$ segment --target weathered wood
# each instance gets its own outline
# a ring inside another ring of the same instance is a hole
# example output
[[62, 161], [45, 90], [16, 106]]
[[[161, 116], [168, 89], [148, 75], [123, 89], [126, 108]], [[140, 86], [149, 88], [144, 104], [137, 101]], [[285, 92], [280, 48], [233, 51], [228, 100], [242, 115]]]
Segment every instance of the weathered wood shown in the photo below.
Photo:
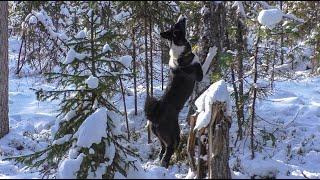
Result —
[[[225, 114], [226, 110], [226, 103], [216, 103], [212, 105], [212, 112], [210, 122], [208, 126], [204, 128], [202, 128], [198, 131], [194, 131], [194, 127], [196, 123], [197, 115], [190, 116], [190, 120], [189, 122], [190, 126], [190, 130], [187, 147], [190, 167], [193, 172], [197, 171], [197, 178], [205, 178], [207, 171], [208, 173], [208, 179], [231, 179], [231, 172], [229, 166], [229, 129], [231, 126], [231, 118]], [[194, 152], [196, 137], [197, 132], [199, 149], [198, 156], [198, 163], [199, 164], [195, 165], [194, 158]], [[208, 130], [208, 152], [203, 144], [201, 140], [201, 136], [205, 134], [205, 130]], [[200, 157], [206, 155], [207, 155], [207, 162]]]
[[206, 149], [206, 144], [202, 143], [201, 138], [201, 136], [205, 133], [203, 133], [200, 131], [198, 131], [198, 148], [199, 146], [198, 156], [197, 173], [197, 177], [198, 179], [202, 179], [205, 178], [207, 170], [206, 161], [200, 157], [202, 156], [202, 157], [206, 155], [207, 154]]
[[147, 125], [147, 129], [148, 135], [147, 133], [148, 139], [148, 144], [152, 143], [151, 136], [151, 126], [149, 122]]
[[212, 138], [212, 146], [209, 146], [209, 149], [212, 148], [212, 154], [209, 154], [210, 164], [211, 170], [210, 168], [209, 177], [211, 179], [231, 179], [231, 172], [229, 166], [229, 130], [231, 121], [231, 117], [227, 117], [224, 113], [226, 109], [226, 105], [223, 103], [218, 106], [215, 110], [217, 113], [216, 117], [211, 121], [213, 121], [212, 125], [214, 125], [209, 129], [214, 129], [213, 134], [214, 135], [208, 138]]
[[212, 170], [213, 166], [212, 168], [211, 158], [210, 158], [213, 152], [212, 149], [213, 143], [212, 139], [213, 135], [213, 130], [215, 123], [216, 117], [218, 113], [218, 110], [216, 105], [213, 105], [212, 107], [212, 111], [210, 123], [208, 127], [209, 129], [209, 134], [208, 141], [209, 145], [208, 152], [209, 150], [208, 161], [208, 176], [210, 180], [212, 177]]
[[196, 171], [196, 167], [194, 157], [195, 151], [194, 153], [195, 142], [196, 138], [195, 140], [196, 131], [195, 133], [194, 128], [198, 113], [194, 115], [190, 116], [189, 121], [190, 127], [190, 131], [188, 136], [187, 147], [187, 152], [189, 160], [189, 165], [193, 173], [194, 172]]

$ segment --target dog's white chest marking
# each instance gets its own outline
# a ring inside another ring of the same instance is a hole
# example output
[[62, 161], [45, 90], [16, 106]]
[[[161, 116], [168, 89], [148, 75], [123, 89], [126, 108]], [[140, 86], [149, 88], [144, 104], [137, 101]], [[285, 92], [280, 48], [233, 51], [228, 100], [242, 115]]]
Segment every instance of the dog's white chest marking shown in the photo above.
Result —
[[178, 62], [177, 61], [179, 57], [183, 52], [185, 48], [185, 46], [178, 46], [173, 43], [172, 44], [172, 45], [169, 52], [170, 57], [169, 64], [170, 68], [171, 68], [175, 69], [178, 65]]
[[199, 57], [196, 55], [195, 55], [192, 62], [190, 63], [193, 64], [199, 63], [200, 65]]

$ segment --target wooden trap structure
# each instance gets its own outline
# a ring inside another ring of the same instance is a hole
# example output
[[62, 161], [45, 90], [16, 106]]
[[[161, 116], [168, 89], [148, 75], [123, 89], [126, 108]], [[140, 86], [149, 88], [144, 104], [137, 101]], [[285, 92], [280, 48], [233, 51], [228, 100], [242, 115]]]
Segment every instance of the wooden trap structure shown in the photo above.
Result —
[[[228, 162], [229, 160], [229, 129], [231, 125], [231, 117], [227, 115], [226, 110], [226, 103], [222, 102], [215, 102], [212, 106], [211, 117], [209, 125], [206, 127], [198, 130], [194, 128], [196, 124], [198, 113], [190, 116], [189, 121], [190, 126], [190, 130], [188, 138], [187, 147], [190, 169], [196, 174], [198, 179], [201, 178], [205, 178], [207, 174], [209, 179], [231, 179], [231, 173]], [[197, 144], [198, 149], [197, 158], [198, 160], [196, 164], [195, 157], [195, 150]], [[206, 135], [209, 142], [204, 142], [203, 140]]]

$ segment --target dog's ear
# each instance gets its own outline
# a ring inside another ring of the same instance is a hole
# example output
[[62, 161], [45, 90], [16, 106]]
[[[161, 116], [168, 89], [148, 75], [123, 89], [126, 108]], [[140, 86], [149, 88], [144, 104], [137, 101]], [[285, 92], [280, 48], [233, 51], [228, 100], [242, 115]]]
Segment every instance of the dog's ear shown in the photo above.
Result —
[[170, 30], [169, 31], [161, 32], [160, 35], [161, 37], [166, 39], [171, 40], [172, 38], [172, 34]]

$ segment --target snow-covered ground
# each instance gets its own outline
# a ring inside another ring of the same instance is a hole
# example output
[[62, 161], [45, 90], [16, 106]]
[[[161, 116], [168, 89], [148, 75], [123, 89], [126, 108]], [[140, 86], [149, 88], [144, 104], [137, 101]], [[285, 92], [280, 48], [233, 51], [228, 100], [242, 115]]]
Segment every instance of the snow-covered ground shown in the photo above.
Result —
[[[320, 77], [304, 77], [296, 80], [276, 82], [274, 92], [265, 99], [257, 100], [257, 115], [262, 118], [256, 122], [256, 132], [262, 134], [262, 130], [274, 134], [275, 140], [269, 136], [259, 140], [264, 148], [257, 152], [255, 159], [250, 160], [249, 139], [239, 142], [232, 150], [239, 149], [231, 152], [230, 165], [233, 171], [233, 178], [267, 177], [284, 178], [320, 178]], [[32, 76], [20, 78], [16, 77], [11, 68], [9, 90], [9, 103], [10, 133], [0, 140], [0, 178], [42, 178], [37, 170], [27, 170], [24, 166], [11, 161], [4, 161], [3, 158], [30, 153], [45, 147], [51, 142], [50, 135], [50, 128], [54, 123], [58, 102], [37, 102], [34, 92], [28, 88], [52, 87], [41, 78]], [[160, 166], [156, 159], [159, 148], [159, 143], [156, 137], [152, 135], [153, 143], [147, 145], [147, 132], [145, 127], [146, 121], [143, 114], [143, 106], [145, 94], [142, 87], [138, 93], [138, 115], [134, 115], [133, 91], [126, 97], [131, 135], [132, 147], [137, 150], [142, 159], [140, 172], [129, 172], [129, 178], [185, 178], [188, 172], [188, 165], [186, 159], [166, 169]], [[10, 37], [10, 67], [14, 67], [13, 60], [17, 57], [19, 41]], [[181, 111], [180, 123], [183, 134], [187, 133], [186, 117], [187, 107]], [[236, 138], [236, 119], [233, 119], [233, 125], [229, 136]], [[158, 95], [162, 93], [160, 87], [156, 85], [154, 94]], [[121, 99], [118, 105], [122, 107]], [[122, 127], [125, 131], [125, 122]]]
[[[253, 176], [283, 178], [320, 178], [320, 95], [320, 77], [304, 77], [297, 80], [289, 80], [275, 83], [275, 89], [267, 99], [259, 100], [257, 104], [257, 115], [262, 118], [256, 122], [256, 128], [261, 130], [259, 134], [263, 134], [263, 130], [274, 135], [275, 139], [266, 136], [264, 140], [260, 140], [265, 147], [261, 151], [256, 153], [255, 159], [250, 160], [250, 151], [247, 147], [243, 149], [239, 148], [240, 152], [235, 152], [230, 161], [231, 167], [235, 167], [244, 173], [245, 177], [238, 173], [238, 178], [243, 177], [249, 178]], [[248, 140], [246, 146], [249, 146], [249, 138]], [[238, 160], [236, 157], [240, 157]]]

